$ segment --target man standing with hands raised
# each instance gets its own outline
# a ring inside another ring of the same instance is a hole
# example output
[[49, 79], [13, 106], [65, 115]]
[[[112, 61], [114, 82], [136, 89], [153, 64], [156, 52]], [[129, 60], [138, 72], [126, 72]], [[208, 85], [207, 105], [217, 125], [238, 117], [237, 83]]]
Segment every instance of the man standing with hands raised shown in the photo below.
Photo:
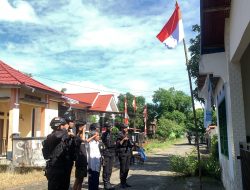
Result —
[[127, 178], [129, 170], [131, 154], [132, 154], [132, 150], [133, 144], [131, 140], [129, 139], [128, 134], [128, 126], [124, 124], [121, 124], [121, 132], [119, 132], [116, 142], [117, 147], [117, 151], [120, 164], [120, 183], [121, 183], [120, 187], [123, 188], [131, 187], [127, 182]]

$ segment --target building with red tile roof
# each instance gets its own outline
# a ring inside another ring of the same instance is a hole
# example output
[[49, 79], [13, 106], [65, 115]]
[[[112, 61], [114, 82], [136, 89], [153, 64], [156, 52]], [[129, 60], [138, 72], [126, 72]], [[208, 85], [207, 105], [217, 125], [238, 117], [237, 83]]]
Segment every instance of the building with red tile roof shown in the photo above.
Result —
[[[14, 159], [12, 152], [12, 135], [17, 134], [21, 137], [25, 138], [28, 137], [40, 137], [45, 136], [52, 131], [50, 124], [51, 119], [58, 116], [58, 109], [60, 104], [64, 103], [69, 104], [76, 100], [69, 98], [64, 96], [64, 94], [58, 91], [43, 84], [6, 64], [2, 61], [0, 61], [0, 156], [6, 156], [7, 158]], [[84, 103], [78, 102], [79, 105], [85, 105]]]
[[20, 87], [32, 87], [54, 93], [61, 95], [62, 93], [43, 84], [30, 77], [19, 71], [14, 69], [0, 60], [0, 84], [2, 85], [6, 85]]
[[107, 95], [99, 95], [97, 99], [94, 103], [92, 107], [89, 109], [93, 111], [108, 112], [118, 112], [118, 109], [116, 104], [115, 103], [114, 96], [113, 94], [109, 94]]
[[89, 110], [89, 111], [102, 112], [119, 112], [117, 106], [115, 102], [114, 95], [112, 94], [104, 95], [100, 95], [100, 93], [98, 92], [94, 92], [90, 93], [81, 93], [71, 94], [67, 94], [65, 95], [73, 99], [87, 103], [91, 106]]
[[91, 114], [95, 116], [97, 123], [102, 116], [104, 122], [104, 117], [115, 119], [114, 114], [119, 112], [115, 102], [114, 95], [111, 94], [107, 95], [102, 95], [98, 92], [89, 93], [65, 94], [47, 86], [2, 62], [0, 60], [0, 156], [5, 156], [14, 161], [18, 162], [13, 155], [15, 154], [12, 143], [13, 141], [12, 136], [17, 135], [23, 138], [29, 138], [29, 140], [33, 138], [47, 136], [52, 130], [50, 126], [50, 122], [54, 117], [63, 116], [67, 111], [71, 110], [78, 120], [85, 120], [87, 121]]

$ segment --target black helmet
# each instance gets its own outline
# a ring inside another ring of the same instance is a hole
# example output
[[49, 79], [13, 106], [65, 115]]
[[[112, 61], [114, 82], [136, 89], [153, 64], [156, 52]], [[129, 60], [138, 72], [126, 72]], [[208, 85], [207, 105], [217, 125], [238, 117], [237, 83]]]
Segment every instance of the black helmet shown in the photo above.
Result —
[[109, 122], [105, 122], [104, 127], [107, 128], [113, 127], [112, 126], [110, 122]]
[[123, 123], [120, 124], [120, 129], [123, 130], [124, 128], [128, 128], [128, 125]]
[[75, 127], [76, 129], [76, 134], [78, 134], [79, 130], [80, 127], [86, 125], [86, 122], [84, 121], [76, 121]]
[[56, 130], [59, 126], [64, 125], [67, 123], [65, 119], [60, 117], [56, 117], [52, 119], [50, 123], [51, 128], [55, 130], [55, 128]]
[[76, 121], [75, 127], [78, 128], [81, 126], [87, 125], [86, 124], [86, 122], [84, 121]]
[[99, 127], [97, 123], [92, 123], [89, 128], [90, 131], [97, 131], [95, 130]]
[[64, 116], [64, 120], [65, 119], [67, 123], [72, 122], [74, 122], [75, 118], [76, 117], [72, 114], [65, 114]]

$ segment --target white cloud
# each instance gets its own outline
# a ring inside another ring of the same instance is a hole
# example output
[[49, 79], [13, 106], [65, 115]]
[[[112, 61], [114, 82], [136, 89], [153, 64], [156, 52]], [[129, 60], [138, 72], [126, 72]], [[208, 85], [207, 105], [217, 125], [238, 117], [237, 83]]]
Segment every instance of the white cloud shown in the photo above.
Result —
[[67, 89], [66, 93], [79, 93], [96, 92], [100, 92], [100, 94], [111, 94], [111, 93], [115, 94], [119, 94], [119, 92], [117, 90], [108, 88], [104, 85], [95, 83], [91, 81], [67, 81], [67, 83], [56, 83], [52, 84], [52, 87], [60, 91], [62, 88], [66, 88]]
[[31, 22], [35, 23], [38, 22], [38, 19], [34, 10], [31, 5], [27, 2], [22, 0], [17, 0], [13, 1], [13, 5], [12, 5], [7, 1], [9, 0], [1, 0], [0, 3], [0, 20], [9, 21], [16, 21]]
[[[6, 0], [0, 0], [0, 37], [1, 41], [0, 48], [0, 59], [4, 60], [15, 68], [27, 72], [44, 75], [45, 77], [64, 81], [70, 80], [79, 86], [61, 83], [57, 83], [52, 80], [46, 80], [43, 78], [36, 78], [40, 81], [59, 90], [66, 87], [70, 93], [101, 91], [107, 91], [123, 93], [130, 91], [136, 95], [144, 95], [147, 99], [152, 96], [153, 91], [160, 87], [167, 88], [174, 86], [177, 90], [183, 90], [188, 93], [189, 91], [182, 43], [175, 50], [168, 50], [155, 37], [165, 23], [172, 11], [169, 6], [165, 11], [165, 5], [161, 4], [147, 7], [148, 11], [142, 11], [145, 9], [143, 1], [136, 2], [140, 6], [140, 10], [130, 9], [132, 0], [128, 1], [112, 1], [113, 5], [121, 5], [129, 9], [125, 12], [121, 13], [113, 9], [107, 5], [112, 0], [106, 1], [83, 1], [79, 0], [69, 1], [43, 1], [39, 0], [27, 1], [15, 0], [13, 6]], [[189, 17], [190, 8], [187, 4], [183, 4], [182, 9], [186, 19], [190, 18], [189, 23], [196, 24], [193, 18]], [[18, 23], [12, 21], [34, 22], [36, 23]], [[196, 9], [192, 9], [190, 14], [194, 15]], [[162, 13], [159, 12], [159, 7], [163, 7]], [[188, 42], [190, 32], [186, 34]], [[104, 6], [108, 11], [102, 10]], [[8, 17], [7, 10], [11, 13]]]

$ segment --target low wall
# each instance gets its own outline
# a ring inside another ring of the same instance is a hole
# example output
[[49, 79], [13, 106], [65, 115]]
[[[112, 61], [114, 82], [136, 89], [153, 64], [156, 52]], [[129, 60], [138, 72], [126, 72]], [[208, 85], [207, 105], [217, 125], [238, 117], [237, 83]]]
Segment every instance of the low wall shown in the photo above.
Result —
[[13, 160], [13, 164], [17, 166], [34, 167], [41, 167], [45, 166], [46, 163], [43, 157], [42, 152], [42, 141], [46, 138], [42, 137], [36, 137], [32, 138], [13, 138], [13, 157], [12, 155]]

